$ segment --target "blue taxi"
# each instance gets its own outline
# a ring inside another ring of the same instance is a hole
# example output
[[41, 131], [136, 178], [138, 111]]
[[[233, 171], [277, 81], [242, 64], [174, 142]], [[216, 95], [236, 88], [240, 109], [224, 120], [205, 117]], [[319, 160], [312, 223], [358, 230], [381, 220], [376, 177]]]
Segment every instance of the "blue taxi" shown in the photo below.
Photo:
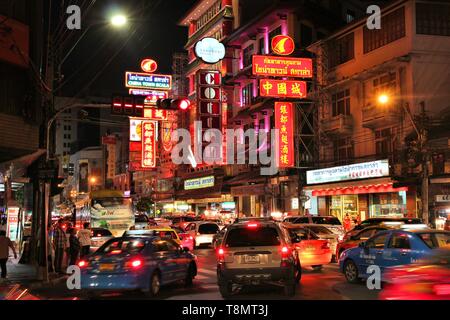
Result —
[[369, 277], [372, 273], [367, 272], [369, 266], [374, 265], [379, 266], [383, 278], [383, 272], [390, 267], [414, 263], [421, 259], [429, 257], [435, 249], [450, 248], [450, 232], [427, 229], [419, 230], [393, 230], [383, 231], [378, 233], [364, 242], [360, 243], [358, 247], [345, 250], [340, 257], [339, 264], [340, 271], [344, 274], [348, 282], [355, 283], [362, 279]]
[[161, 286], [178, 281], [183, 280], [186, 285], [191, 285], [193, 280], [197, 273], [196, 256], [181, 247], [178, 243], [171, 239], [164, 239], [157, 237], [124, 236], [119, 238], [114, 238], [108, 241], [93, 254], [78, 262], [81, 272], [81, 288], [89, 296], [94, 296], [101, 292], [107, 291], [140, 290], [151, 298], [159, 293]]

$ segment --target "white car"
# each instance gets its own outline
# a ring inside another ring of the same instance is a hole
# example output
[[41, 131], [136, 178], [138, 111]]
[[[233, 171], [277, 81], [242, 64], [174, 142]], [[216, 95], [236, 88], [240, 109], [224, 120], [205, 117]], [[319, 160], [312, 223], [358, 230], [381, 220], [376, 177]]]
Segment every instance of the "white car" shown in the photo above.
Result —
[[335, 234], [336, 234], [342, 238], [345, 233], [345, 231], [339, 219], [333, 216], [315, 216], [310, 215], [306, 216], [290, 216], [285, 218], [282, 222], [287, 222], [295, 224], [312, 224], [321, 225], [326, 227], [331, 230]]
[[218, 224], [214, 222], [202, 221], [198, 221], [196, 222], [192, 222], [188, 224], [185, 228], [185, 232], [194, 238], [194, 248], [198, 247], [201, 245], [212, 245], [214, 236], [221, 230]]
[[113, 236], [111, 232], [107, 229], [103, 228], [91, 228], [91, 241], [90, 252], [93, 253], [107, 241], [113, 238]]

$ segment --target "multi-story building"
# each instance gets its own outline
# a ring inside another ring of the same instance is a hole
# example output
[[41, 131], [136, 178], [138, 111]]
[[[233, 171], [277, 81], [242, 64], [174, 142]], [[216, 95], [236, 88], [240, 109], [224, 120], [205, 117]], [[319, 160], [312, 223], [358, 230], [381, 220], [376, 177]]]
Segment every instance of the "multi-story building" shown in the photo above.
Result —
[[[433, 151], [431, 133], [436, 131], [435, 124], [449, 115], [450, 74], [441, 71], [450, 69], [450, 3], [443, 1], [404, 0], [391, 2], [382, 8], [381, 29], [368, 29], [367, 19], [357, 20], [329, 36], [311, 45], [308, 49], [315, 54], [317, 65], [317, 83], [312, 94], [319, 116], [319, 162], [316, 167], [325, 169], [308, 172], [307, 190], [312, 200], [312, 213], [335, 215], [342, 220], [347, 215], [357, 220], [384, 215], [403, 216], [421, 216], [422, 209], [429, 204], [420, 202], [419, 194], [427, 194], [427, 187], [416, 181], [405, 184], [405, 177], [420, 177], [424, 166], [417, 151], [420, 147], [420, 138], [427, 129], [430, 135], [423, 149], [428, 158]], [[441, 132], [439, 160], [446, 165], [445, 153], [448, 149], [448, 129]], [[430, 173], [434, 175], [429, 157], [426, 162]], [[448, 173], [443, 165], [440, 174]], [[448, 177], [441, 181], [449, 182]]]
[[[267, 99], [259, 96], [258, 77], [252, 76], [252, 56], [256, 54], [271, 55], [270, 41], [278, 34], [289, 35], [295, 40], [298, 49], [293, 56], [309, 56], [306, 47], [318, 39], [322, 39], [334, 29], [363, 15], [366, 9], [360, 1], [278, 1], [200, 1], [181, 19], [181, 24], [189, 28], [188, 40], [185, 48], [188, 52], [189, 62], [187, 72], [189, 83], [189, 96], [192, 102], [191, 113], [180, 122], [181, 127], [188, 128], [196, 141], [192, 123], [196, 120], [202, 120], [202, 129], [215, 128], [223, 131], [224, 128], [267, 130], [274, 127], [274, 99]], [[195, 205], [195, 212], [200, 213], [209, 208], [220, 208], [222, 203], [234, 202], [235, 209], [244, 214], [257, 216], [277, 211], [283, 212], [297, 210], [294, 199], [298, 197], [298, 174], [296, 170], [282, 172], [275, 176], [260, 176], [259, 165], [220, 165], [209, 166], [201, 164], [181, 167], [177, 171], [178, 181], [176, 198]], [[222, 77], [220, 111], [206, 120], [204, 112], [197, 104], [199, 97], [199, 70], [218, 70]], [[316, 125], [311, 117], [315, 114], [310, 104], [303, 113], [308, 119], [299, 125], [299, 135], [304, 140], [296, 139], [296, 152], [303, 157], [302, 165], [310, 164], [313, 159], [314, 136], [309, 130]], [[197, 42], [206, 37], [212, 37], [225, 44], [226, 52], [224, 59], [214, 64], [207, 64], [194, 54], [194, 48]], [[201, 190], [191, 188], [190, 183], [200, 185]], [[298, 155], [297, 164], [302, 159]], [[207, 181], [203, 187], [201, 181]]]

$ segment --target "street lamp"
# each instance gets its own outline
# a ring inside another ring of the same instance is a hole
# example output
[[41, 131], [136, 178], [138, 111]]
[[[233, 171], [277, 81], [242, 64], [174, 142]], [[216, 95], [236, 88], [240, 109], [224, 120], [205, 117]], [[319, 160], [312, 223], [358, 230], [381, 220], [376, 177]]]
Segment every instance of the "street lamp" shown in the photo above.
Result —
[[380, 94], [378, 97], [378, 101], [381, 105], [385, 105], [389, 102], [390, 98], [387, 94]]
[[97, 179], [94, 175], [92, 178], [91, 176], [89, 180], [91, 184], [95, 184], [97, 181]]
[[121, 27], [127, 24], [127, 17], [123, 15], [119, 14], [113, 16], [110, 21], [113, 26], [116, 27]]

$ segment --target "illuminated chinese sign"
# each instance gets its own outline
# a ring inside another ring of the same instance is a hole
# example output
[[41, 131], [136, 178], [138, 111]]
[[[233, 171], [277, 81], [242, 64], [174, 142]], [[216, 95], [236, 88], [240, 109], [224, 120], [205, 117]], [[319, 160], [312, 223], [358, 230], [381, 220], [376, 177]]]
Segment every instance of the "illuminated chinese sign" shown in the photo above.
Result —
[[151, 108], [145, 108], [144, 111], [144, 117], [145, 119], [154, 120], [167, 120], [167, 114], [168, 110], [163, 109]]
[[125, 77], [125, 86], [128, 88], [149, 89], [170, 90], [172, 86], [172, 77], [169, 75], [150, 74], [144, 73], [130, 72], [126, 72]]
[[312, 65], [312, 59], [308, 58], [295, 58], [285, 57], [271, 56], [255, 55], [252, 57], [253, 61], [253, 75], [273, 76], [284, 77], [289, 77], [312, 78], [313, 74]]
[[278, 35], [273, 38], [271, 43], [272, 51], [277, 54], [280, 55], [288, 55], [292, 54], [295, 49], [295, 44], [292, 38], [288, 36], [284, 35]]
[[151, 73], [155, 72], [156, 71], [158, 66], [156, 62], [152, 59], [144, 59], [141, 63], [141, 68], [144, 72]]
[[260, 96], [267, 97], [274, 97], [297, 98], [306, 98], [307, 92], [307, 87], [306, 82], [302, 81], [284, 80], [262, 79], [260, 81]]
[[156, 105], [158, 99], [167, 99], [168, 97], [168, 91], [149, 90], [137, 89], [129, 89], [129, 93], [130, 95], [141, 96], [145, 96], [144, 104], [147, 105], [152, 105], [152, 106]]
[[294, 146], [293, 123], [294, 121], [293, 104], [288, 102], [275, 102], [275, 128], [279, 130], [279, 138], [278, 142], [279, 150], [278, 167], [294, 167]]
[[142, 168], [156, 168], [156, 130], [157, 124], [153, 121], [143, 121], [142, 124], [142, 165], [141, 163]]

